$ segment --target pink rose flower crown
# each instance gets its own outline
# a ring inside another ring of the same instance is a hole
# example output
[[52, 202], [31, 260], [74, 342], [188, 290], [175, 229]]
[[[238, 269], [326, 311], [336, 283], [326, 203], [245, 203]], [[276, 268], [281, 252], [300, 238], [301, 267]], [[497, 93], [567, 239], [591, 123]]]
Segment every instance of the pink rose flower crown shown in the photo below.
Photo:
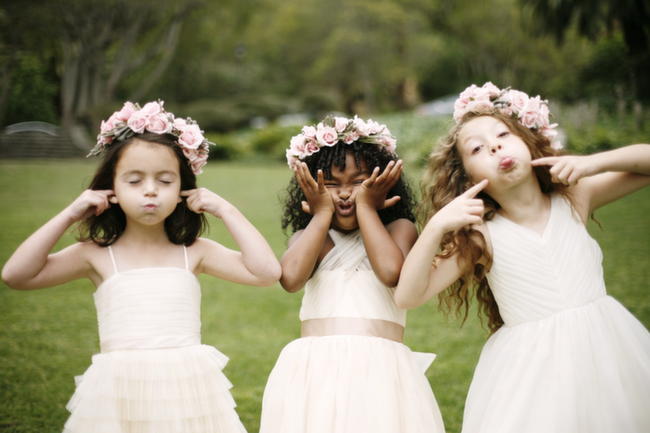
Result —
[[291, 138], [289, 147], [286, 151], [286, 157], [289, 167], [293, 169], [298, 162], [317, 152], [322, 148], [335, 146], [340, 141], [346, 144], [357, 142], [382, 146], [389, 152], [395, 154], [396, 146], [396, 140], [392, 135], [386, 125], [380, 124], [372, 119], [364, 120], [355, 115], [353, 119], [336, 116], [329, 116], [316, 125], [303, 126], [301, 133]]
[[207, 162], [209, 150], [209, 146], [214, 144], [206, 139], [197, 123], [190, 118], [176, 118], [173, 113], [164, 110], [164, 101], [159, 100], [154, 102], [148, 102], [142, 108], [136, 103], [126, 102], [121, 110], [115, 112], [105, 121], [101, 122], [100, 132], [97, 137], [97, 143], [87, 156], [101, 155], [114, 141], [123, 141], [137, 134], [148, 132], [159, 134], [170, 134], [176, 137], [178, 145], [182, 150], [195, 174], [202, 174], [202, 168]]
[[469, 112], [480, 114], [496, 111], [516, 119], [524, 126], [532, 130], [537, 131], [549, 139], [552, 148], [560, 150], [563, 146], [557, 138], [557, 123], [550, 124], [550, 113], [547, 100], [542, 100], [540, 96], [530, 97], [524, 92], [508, 88], [500, 89], [491, 82], [487, 82], [480, 87], [473, 84], [461, 92], [455, 103], [453, 117], [456, 123], [460, 122], [465, 114]]

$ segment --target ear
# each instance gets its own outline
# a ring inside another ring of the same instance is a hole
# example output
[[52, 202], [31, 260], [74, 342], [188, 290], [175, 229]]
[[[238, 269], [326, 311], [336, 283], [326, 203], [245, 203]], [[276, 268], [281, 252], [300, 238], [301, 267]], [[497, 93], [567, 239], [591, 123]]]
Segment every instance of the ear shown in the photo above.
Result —
[[118, 204], [118, 200], [116, 196], [114, 195], [109, 197], [109, 202], [113, 204]]

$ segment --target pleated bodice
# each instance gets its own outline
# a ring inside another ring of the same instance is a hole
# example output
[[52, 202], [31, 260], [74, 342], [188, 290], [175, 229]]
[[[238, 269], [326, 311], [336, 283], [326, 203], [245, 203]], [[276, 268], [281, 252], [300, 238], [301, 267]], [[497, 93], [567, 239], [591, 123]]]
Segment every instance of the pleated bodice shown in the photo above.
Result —
[[547, 317], [557, 312], [584, 305], [606, 294], [602, 266], [602, 253], [596, 241], [591, 237], [568, 201], [560, 195], [552, 195], [550, 215], [542, 235], [515, 223], [498, 214], [486, 224], [490, 234], [493, 252], [493, 263], [487, 277], [506, 327]]
[[374, 319], [379, 319], [394, 322], [404, 326], [406, 321], [406, 311], [398, 308], [395, 304], [392, 296], [394, 289], [386, 287], [377, 277], [371, 267], [360, 232], [356, 231], [345, 235], [335, 230], [330, 230], [329, 234], [335, 245], [323, 259], [314, 274], [305, 285], [300, 315], [300, 320], [340, 317]]

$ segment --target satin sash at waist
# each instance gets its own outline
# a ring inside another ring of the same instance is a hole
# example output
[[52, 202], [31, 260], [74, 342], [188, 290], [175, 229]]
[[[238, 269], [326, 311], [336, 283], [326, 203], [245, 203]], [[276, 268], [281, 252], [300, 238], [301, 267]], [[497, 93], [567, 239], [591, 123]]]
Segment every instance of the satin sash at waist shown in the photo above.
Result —
[[356, 335], [378, 337], [400, 342], [403, 341], [404, 327], [394, 322], [377, 319], [353, 318], [343, 318], [338, 317], [334, 318], [310, 319], [301, 322], [301, 337], [341, 335]]

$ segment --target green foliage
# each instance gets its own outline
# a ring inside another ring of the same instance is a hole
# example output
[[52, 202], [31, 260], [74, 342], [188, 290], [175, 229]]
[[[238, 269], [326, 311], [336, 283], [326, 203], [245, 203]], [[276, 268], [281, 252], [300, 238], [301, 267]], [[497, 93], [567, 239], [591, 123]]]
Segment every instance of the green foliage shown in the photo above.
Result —
[[4, 120], [5, 125], [28, 120], [37, 120], [58, 124], [58, 117], [55, 111], [55, 103], [57, 95], [57, 85], [56, 78], [44, 59], [28, 52], [21, 52], [16, 57], [16, 68], [12, 74], [8, 100]]
[[270, 126], [256, 131], [251, 139], [252, 147], [254, 151], [268, 155], [280, 161], [285, 160], [285, 149], [289, 146], [290, 138], [300, 132], [300, 127], [292, 126], [284, 126], [272, 125]]

